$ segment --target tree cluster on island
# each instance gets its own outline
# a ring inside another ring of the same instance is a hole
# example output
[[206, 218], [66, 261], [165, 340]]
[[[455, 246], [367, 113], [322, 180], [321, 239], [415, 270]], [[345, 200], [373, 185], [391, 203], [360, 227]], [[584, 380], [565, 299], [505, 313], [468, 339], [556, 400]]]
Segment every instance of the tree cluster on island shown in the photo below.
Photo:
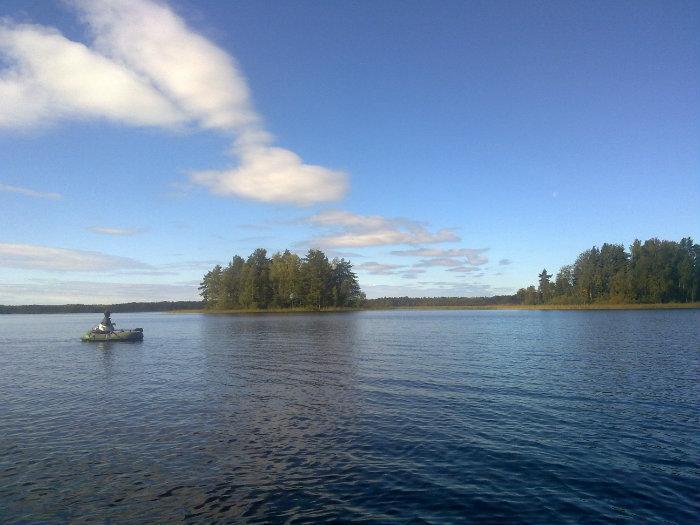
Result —
[[277, 309], [300, 308], [311, 309], [359, 307], [365, 299], [349, 260], [334, 258], [331, 262], [321, 250], [310, 249], [304, 258], [288, 250], [276, 253], [268, 258], [266, 249], [258, 248], [246, 260], [236, 254], [226, 268], [217, 265], [205, 275], [199, 288], [205, 307], [214, 310], [239, 309]]
[[520, 304], [587, 304], [606, 303], [615, 304], [693, 302], [700, 300], [700, 245], [694, 243], [689, 236], [678, 242], [653, 238], [645, 241], [635, 240], [628, 253], [621, 244], [603, 244], [601, 248], [594, 247], [581, 253], [573, 264], [562, 267], [553, 279], [545, 268], [538, 276], [538, 285], [518, 290], [515, 301]]

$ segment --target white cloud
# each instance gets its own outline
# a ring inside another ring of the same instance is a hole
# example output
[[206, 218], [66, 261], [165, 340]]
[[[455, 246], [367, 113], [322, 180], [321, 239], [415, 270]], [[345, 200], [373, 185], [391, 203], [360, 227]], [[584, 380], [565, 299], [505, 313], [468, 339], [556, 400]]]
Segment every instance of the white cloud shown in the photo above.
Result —
[[98, 252], [59, 248], [36, 245], [0, 243], [0, 267], [57, 271], [96, 272], [122, 270], [151, 269], [149, 265], [129, 258], [110, 255]]
[[26, 196], [38, 198], [44, 198], [56, 200], [62, 198], [62, 195], [60, 193], [50, 192], [43, 192], [21, 187], [13, 186], [0, 183], [0, 192], [4, 192], [21, 194]]
[[227, 53], [205, 38], [195, 33], [167, 5], [145, 0], [72, 0], [72, 4], [76, 7], [93, 34], [95, 48], [105, 56], [125, 65], [133, 71], [147, 78], [186, 114], [206, 128], [235, 129], [245, 132], [258, 123], [259, 117], [252, 108], [248, 86], [233, 60]]
[[191, 180], [215, 193], [272, 203], [287, 203], [304, 205], [341, 199], [347, 190], [347, 178], [344, 173], [304, 162], [295, 152], [272, 146], [272, 138], [252, 104], [248, 84], [233, 58], [212, 42], [191, 30], [166, 4], [149, 0], [68, 0], [88, 26], [93, 37], [92, 47], [68, 39], [52, 28], [3, 22], [0, 26], [0, 56], [10, 65], [0, 72], [0, 127], [32, 127], [67, 118], [104, 118], [130, 125], [153, 126], [178, 129], [189, 123], [235, 135], [233, 152], [239, 159], [238, 166], [224, 170], [207, 170], [191, 173]]
[[88, 227], [87, 230], [98, 234], [114, 236], [132, 236], [137, 234], [141, 232], [141, 229], [137, 228], [125, 228], [103, 227]]
[[347, 191], [347, 177], [343, 172], [333, 171], [320, 166], [304, 164], [301, 158], [291, 151], [282, 148], [257, 146], [242, 149], [240, 155], [241, 162], [239, 167], [220, 171], [213, 170], [194, 173], [189, 176], [193, 182], [206, 186], [215, 194], [224, 195], [234, 195], [264, 202], [286, 202], [304, 206], [319, 202], [335, 201], [341, 198]]
[[391, 251], [392, 255], [403, 256], [425, 257], [436, 258], [447, 258], [464, 257], [468, 264], [476, 266], [485, 264], [490, 260], [483, 254], [488, 249], [460, 248], [452, 249], [430, 248], [418, 248], [409, 250]]
[[112, 304], [128, 302], [171, 301], [180, 300], [199, 300], [196, 283], [165, 284], [75, 281], [42, 280], [33, 280], [23, 283], [0, 283], [0, 304]]
[[45, 125], [62, 118], [105, 118], [133, 125], [149, 125], [170, 126], [183, 123], [184, 115], [144, 79], [127, 68], [96, 53], [81, 43], [70, 41], [54, 29], [35, 25], [12, 25], [7, 22], [0, 22], [0, 53], [10, 64], [0, 75], [0, 127], [28, 127]]
[[406, 219], [391, 219], [376, 215], [371, 216], [354, 214], [346, 211], [338, 210], [327, 210], [306, 219], [313, 225], [332, 229], [336, 231], [329, 235], [318, 237], [312, 240], [313, 244], [324, 247], [359, 247], [385, 245], [435, 243], [457, 241], [460, 239], [452, 229], [442, 229], [435, 232], [429, 232], [422, 224]]

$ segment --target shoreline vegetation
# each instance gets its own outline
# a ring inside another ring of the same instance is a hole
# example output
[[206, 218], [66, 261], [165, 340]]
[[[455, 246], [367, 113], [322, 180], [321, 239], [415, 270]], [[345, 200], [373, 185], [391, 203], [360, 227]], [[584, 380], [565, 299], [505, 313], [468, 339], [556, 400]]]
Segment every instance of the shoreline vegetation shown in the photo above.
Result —
[[436, 308], [583, 309], [666, 308], [697, 303], [700, 298], [700, 247], [688, 236], [678, 242], [653, 238], [645, 241], [635, 240], [626, 252], [624, 245], [605, 243], [599, 248], [595, 246], [579, 254], [574, 263], [561, 268], [555, 278], [544, 269], [538, 276], [538, 285], [519, 289], [515, 294], [476, 298], [454, 297], [423, 298], [389, 297], [368, 300], [361, 290], [350, 261], [335, 258], [331, 262], [321, 250], [311, 249], [304, 258], [287, 250], [268, 258], [266, 249], [258, 248], [246, 260], [236, 254], [226, 268], [218, 265], [205, 274], [199, 288], [205, 310], [214, 312], [247, 313], [262, 311], [286, 311], [338, 309]]
[[134, 312], [218, 313], [225, 314], [336, 312], [376, 310], [603, 310], [700, 308], [700, 246], [687, 237], [678, 242], [653, 238], [646, 241], [634, 240], [628, 253], [621, 244], [603, 244], [601, 248], [595, 246], [581, 253], [573, 264], [562, 266], [555, 278], [544, 269], [538, 276], [538, 285], [519, 289], [515, 294], [483, 297], [386, 297], [366, 300], [349, 260], [335, 258], [330, 261], [321, 250], [310, 249], [304, 258], [288, 250], [276, 253], [269, 258], [265, 249], [256, 249], [246, 260], [236, 254], [226, 268], [218, 265], [205, 274], [199, 287], [202, 301], [173, 301], [130, 303], [110, 305], [0, 305], [0, 314], [43, 313], [91, 313], [109, 310], [115, 313]]
[[292, 309], [245, 309], [215, 310], [203, 308], [198, 309], [176, 310], [169, 311], [174, 314], [185, 314], [192, 313], [213, 315], [222, 314], [230, 315], [245, 314], [288, 313], [328, 313], [349, 312], [414, 310], [419, 311], [442, 310], [549, 310], [641, 310], [664, 309], [700, 309], [700, 302], [693, 303], [652, 303], [616, 304], [542, 305], [507, 304], [489, 305], [434, 306], [399, 306], [395, 307], [389, 306], [345, 308], [304, 309], [300, 308]]
[[180, 310], [189, 310], [202, 308], [203, 303], [200, 301], [160, 301], [158, 302], [136, 302], [109, 304], [81, 304], [47, 305], [34, 304], [28, 305], [0, 305], [0, 314], [50, 314], [73, 313], [101, 313], [108, 310], [112, 313], [151, 312], [164, 312]]
[[540, 305], [513, 304], [447, 305], [383, 306], [341, 307], [328, 307], [320, 309], [300, 308], [236, 309], [209, 309], [202, 307], [201, 303], [184, 307], [168, 306], [152, 306], [155, 304], [160, 305], [164, 303], [127, 303], [108, 305], [0, 305], [0, 314], [55, 314], [78, 313], [101, 313], [108, 309], [113, 313], [137, 313], [160, 312], [177, 314], [237, 315], [270, 314], [339, 313], [373, 311], [394, 311], [469, 310], [540, 310], [544, 311], [599, 310], [642, 310], [665, 309], [700, 309], [700, 301], [691, 303], [643, 303], [621, 304], [584, 304], [572, 305], [552, 304]]

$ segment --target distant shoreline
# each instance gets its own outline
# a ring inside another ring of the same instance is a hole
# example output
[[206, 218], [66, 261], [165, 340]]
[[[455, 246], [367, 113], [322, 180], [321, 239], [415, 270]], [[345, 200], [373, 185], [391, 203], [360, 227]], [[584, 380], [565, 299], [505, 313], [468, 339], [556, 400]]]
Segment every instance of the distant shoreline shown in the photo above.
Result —
[[158, 312], [163, 312], [175, 310], [196, 309], [202, 306], [202, 301], [154, 301], [152, 302], [136, 302], [105, 304], [69, 304], [55, 305], [37, 304], [15, 305], [4, 305], [0, 304], [0, 315], [5, 314], [9, 315], [26, 314], [36, 314], [101, 313], [108, 310], [113, 313]]
[[700, 302], [693, 303], [661, 303], [639, 304], [593, 304], [571, 305], [496, 305], [430, 306], [385, 307], [367, 308], [326, 308], [318, 310], [313, 310], [300, 308], [288, 309], [225, 309], [221, 310], [211, 309], [193, 309], [173, 310], [168, 313], [177, 314], [235, 315], [277, 313], [325, 313], [379, 311], [404, 310], [529, 310], [644, 310], [667, 309], [700, 309]]
[[163, 303], [129, 303], [109, 305], [0, 305], [0, 315], [88, 313], [99, 313], [108, 310], [117, 314], [158, 312], [180, 314], [233, 315], [259, 314], [302, 313], [333, 313], [371, 311], [412, 310], [544, 310], [643, 310], [666, 309], [700, 309], [700, 302], [688, 303], [647, 303], [623, 304], [537, 305], [507, 304], [483, 305], [406, 306], [348, 307], [329, 307], [320, 309], [294, 308], [246, 309], [225, 309], [221, 310], [200, 308], [191, 308], [187, 302], [165, 302]]

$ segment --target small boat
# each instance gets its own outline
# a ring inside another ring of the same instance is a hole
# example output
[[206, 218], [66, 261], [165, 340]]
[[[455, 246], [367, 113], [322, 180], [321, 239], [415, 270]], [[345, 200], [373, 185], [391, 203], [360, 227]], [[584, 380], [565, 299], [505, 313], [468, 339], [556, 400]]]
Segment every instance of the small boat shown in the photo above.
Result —
[[105, 311], [103, 320], [96, 326], [81, 336], [81, 340], [89, 342], [117, 341], [139, 341], [143, 340], [143, 328], [137, 328], [130, 330], [117, 330], [112, 322], [110, 318], [110, 311]]
[[143, 328], [136, 328], [132, 330], [119, 330], [107, 332], [102, 332], [91, 330], [81, 336], [82, 341], [92, 342], [115, 341], [115, 342], [122, 341], [139, 341], [143, 340]]

